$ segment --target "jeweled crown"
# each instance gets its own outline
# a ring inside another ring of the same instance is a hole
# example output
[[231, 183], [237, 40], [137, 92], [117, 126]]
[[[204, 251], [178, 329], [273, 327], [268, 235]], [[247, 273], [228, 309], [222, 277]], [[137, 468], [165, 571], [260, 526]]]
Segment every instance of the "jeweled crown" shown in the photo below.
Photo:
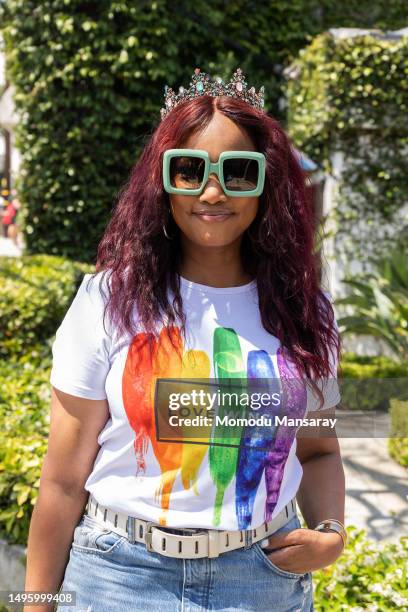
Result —
[[172, 88], [166, 85], [164, 89], [165, 106], [160, 111], [162, 120], [167, 116], [169, 112], [182, 102], [196, 98], [203, 95], [218, 96], [227, 96], [244, 100], [256, 108], [262, 110], [264, 106], [264, 87], [262, 86], [257, 93], [254, 87], [249, 88], [241, 68], [238, 68], [228, 83], [224, 83], [221, 78], [214, 79], [207, 73], [201, 72], [200, 68], [196, 68], [192, 77], [189, 88], [180, 87], [177, 95]]

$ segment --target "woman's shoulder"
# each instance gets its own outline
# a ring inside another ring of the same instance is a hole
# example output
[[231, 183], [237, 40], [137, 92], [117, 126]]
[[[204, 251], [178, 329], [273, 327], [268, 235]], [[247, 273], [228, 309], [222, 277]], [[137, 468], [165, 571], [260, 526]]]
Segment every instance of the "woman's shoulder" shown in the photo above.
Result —
[[103, 271], [85, 273], [79, 288], [79, 291], [88, 297], [91, 301], [102, 302], [106, 302], [108, 298], [110, 290], [110, 277], [111, 273], [110, 270], [101, 270]]
[[75, 315], [76, 320], [87, 321], [92, 328], [104, 315], [105, 309], [109, 296], [109, 280], [104, 272], [91, 272], [83, 274], [69, 310], [71, 311], [72, 316]]

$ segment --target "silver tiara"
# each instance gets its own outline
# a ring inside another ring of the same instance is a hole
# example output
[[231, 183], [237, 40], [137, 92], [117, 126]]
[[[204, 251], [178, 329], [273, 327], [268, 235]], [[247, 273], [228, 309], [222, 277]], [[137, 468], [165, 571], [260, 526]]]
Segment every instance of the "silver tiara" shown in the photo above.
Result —
[[218, 96], [227, 96], [244, 100], [256, 108], [262, 110], [264, 106], [264, 89], [263, 85], [257, 93], [254, 87], [247, 88], [248, 86], [241, 68], [237, 69], [232, 78], [228, 83], [224, 83], [221, 78], [212, 79], [208, 73], [201, 72], [200, 68], [196, 68], [193, 75], [188, 90], [181, 86], [177, 95], [171, 88], [166, 85], [164, 89], [165, 106], [161, 109], [160, 114], [162, 119], [181, 102], [199, 97], [203, 95]]

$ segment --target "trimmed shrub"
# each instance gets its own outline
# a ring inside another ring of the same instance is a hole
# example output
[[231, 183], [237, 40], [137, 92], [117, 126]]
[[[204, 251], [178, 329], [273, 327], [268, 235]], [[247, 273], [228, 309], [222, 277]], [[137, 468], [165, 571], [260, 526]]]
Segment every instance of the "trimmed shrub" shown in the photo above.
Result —
[[70, 261], [60, 257], [41, 255], [31, 256], [27, 255], [20, 258], [4, 257], [0, 258], [0, 359], [22, 356], [32, 347], [45, 342], [54, 334], [67, 309], [84, 274], [91, 271], [91, 266]]
[[37, 498], [41, 468], [47, 446], [49, 422], [49, 409], [51, 394], [49, 379], [51, 364], [51, 352], [49, 343], [44, 347], [34, 347], [20, 359], [14, 358], [7, 361], [0, 361], [0, 418], [2, 425], [0, 432], [0, 537], [6, 537], [10, 543], [25, 544], [33, 507]]
[[358, 356], [352, 353], [345, 353], [340, 364], [339, 373], [339, 380], [342, 399], [342, 404], [349, 409], [364, 410], [388, 410], [390, 397], [399, 397], [403, 399], [407, 396], [408, 364], [394, 361], [386, 356]]
[[93, 271], [93, 267], [54, 256], [41, 255], [27, 256], [20, 258], [0, 258], [0, 418], [2, 425], [0, 432], [0, 536], [5, 535], [11, 543], [26, 543], [32, 510], [37, 498], [42, 463], [47, 447], [51, 390], [49, 379], [52, 362], [51, 348], [55, 333], [85, 273]]
[[348, 352], [343, 355], [340, 365], [339, 375], [343, 378], [392, 378], [408, 376], [408, 364], [397, 362], [390, 358], [385, 356], [363, 356], [357, 355], [351, 352]]
[[390, 403], [391, 431], [391, 436], [388, 441], [388, 446], [390, 454], [398, 463], [408, 468], [408, 401], [400, 401], [396, 399], [392, 399]]

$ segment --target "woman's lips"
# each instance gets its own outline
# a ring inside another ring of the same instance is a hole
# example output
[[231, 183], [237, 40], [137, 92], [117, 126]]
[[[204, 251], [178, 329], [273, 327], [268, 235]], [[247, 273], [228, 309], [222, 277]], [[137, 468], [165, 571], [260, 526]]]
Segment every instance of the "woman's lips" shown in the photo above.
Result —
[[210, 223], [221, 222], [226, 220], [233, 216], [233, 213], [221, 211], [217, 212], [208, 212], [205, 211], [201, 212], [197, 212], [192, 214], [204, 222]]

